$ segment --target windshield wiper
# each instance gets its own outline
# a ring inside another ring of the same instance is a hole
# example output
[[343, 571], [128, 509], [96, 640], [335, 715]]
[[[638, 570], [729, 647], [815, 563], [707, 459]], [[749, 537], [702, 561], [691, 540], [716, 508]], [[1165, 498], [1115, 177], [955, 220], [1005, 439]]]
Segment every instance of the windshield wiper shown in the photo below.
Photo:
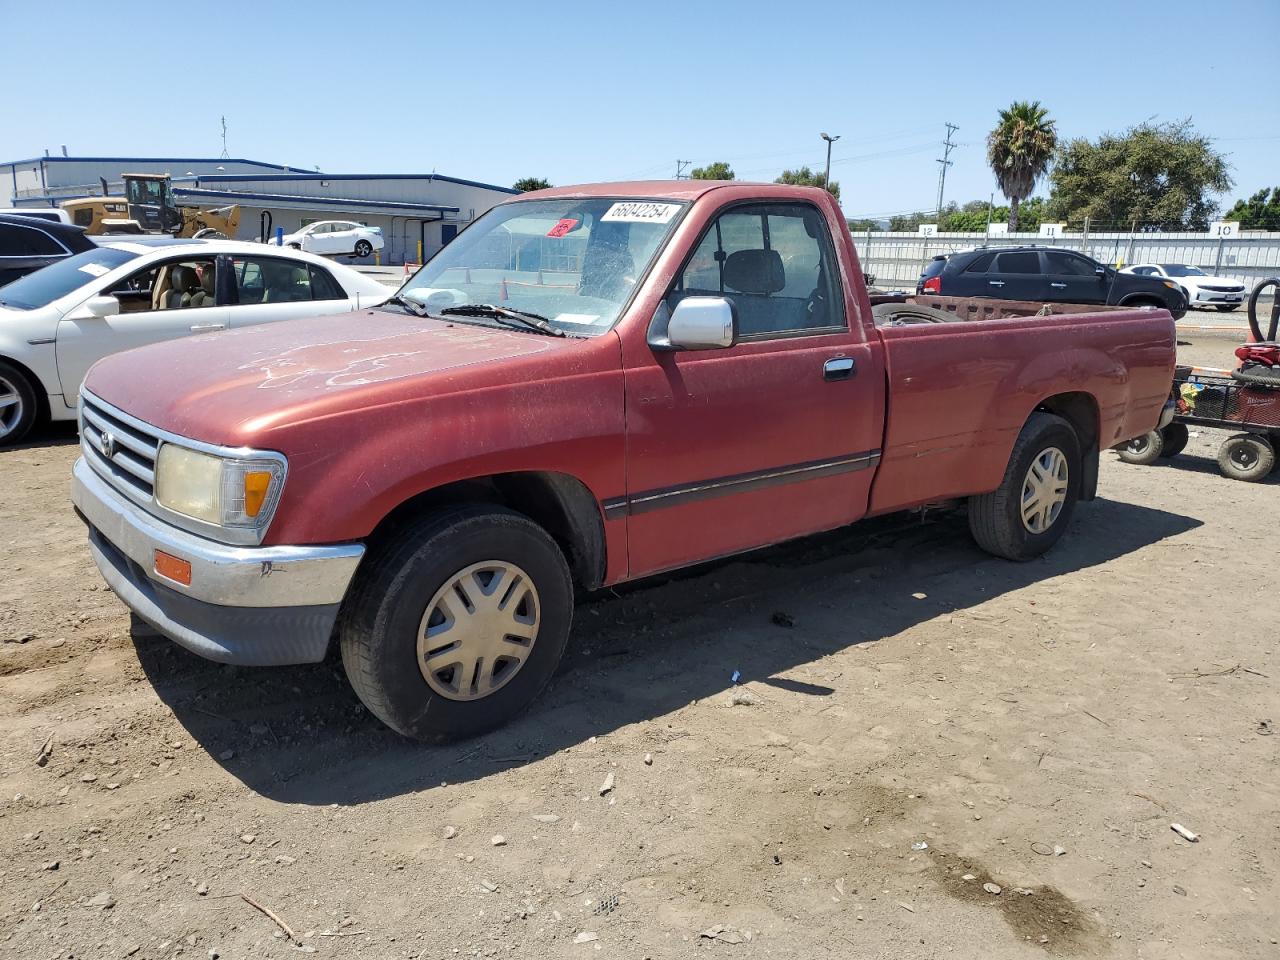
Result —
[[410, 300], [400, 294], [396, 294], [384, 301], [384, 305], [393, 304], [401, 305], [417, 316], [427, 316], [425, 306], [415, 301]]
[[470, 304], [444, 308], [438, 312], [442, 315], [490, 317], [499, 320], [512, 320], [523, 326], [551, 336], [562, 337], [566, 336], [565, 332], [552, 326], [546, 317], [526, 311], [519, 311], [492, 304]]

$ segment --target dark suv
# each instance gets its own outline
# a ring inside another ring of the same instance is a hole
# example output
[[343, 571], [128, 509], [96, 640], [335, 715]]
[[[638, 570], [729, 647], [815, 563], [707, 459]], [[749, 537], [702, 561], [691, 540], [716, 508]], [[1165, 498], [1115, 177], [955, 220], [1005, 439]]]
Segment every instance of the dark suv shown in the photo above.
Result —
[[1171, 281], [1122, 273], [1074, 251], [1030, 245], [1019, 247], [979, 248], [946, 256], [936, 256], [926, 267], [917, 284], [916, 293], [963, 297], [985, 297], [1027, 301], [1164, 307], [1178, 320], [1187, 312], [1186, 300], [1177, 284]]
[[0, 215], [0, 287], [29, 273], [74, 254], [96, 249], [96, 245], [85, 233], [84, 228], [38, 218], [18, 215]]

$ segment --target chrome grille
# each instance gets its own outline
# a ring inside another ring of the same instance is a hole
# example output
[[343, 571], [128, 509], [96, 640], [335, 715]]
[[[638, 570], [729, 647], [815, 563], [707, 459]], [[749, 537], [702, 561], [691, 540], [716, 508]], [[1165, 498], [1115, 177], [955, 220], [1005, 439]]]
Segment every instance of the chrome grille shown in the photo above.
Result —
[[81, 391], [80, 428], [82, 453], [91, 467], [121, 493], [144, 505], [150, 505], [153, 498], [155, 461], [160, 442], [159, 437], [145, 424], [117, 410], [86, 391]]

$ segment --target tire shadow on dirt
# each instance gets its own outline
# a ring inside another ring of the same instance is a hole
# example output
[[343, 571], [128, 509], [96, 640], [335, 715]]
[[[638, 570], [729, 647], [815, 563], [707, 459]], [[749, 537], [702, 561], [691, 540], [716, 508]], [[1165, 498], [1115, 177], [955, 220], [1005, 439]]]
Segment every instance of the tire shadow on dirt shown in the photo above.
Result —
[[[580, 598], [566, 658], [548, 689], [527, 714], [495, 732], [467, 741], [435, 746], [409, 742], [381, 726], [357, 701], [335, 656], [321, 664], [286, 668], [234, 668], [205, 661], [162, 639], [138, 639], [135, 644], [141, 667], [159, 695], [195, 740], [248, 788], [277, 801], [306, 804], [358, 804], [451, 783], [479, 780], [513, 766], [533, 763], [591, 738], [662, 717], [695, 701], [725, 693], [736, 670], [744, 680], [763, 681], [851, 646], [892, 636], [926, 620], [960, 612], [1034, 583], [1098, 565], [1202, 525], [1194, 518], [1129, 503], [1101, 499], [1080, 507], [1065, 538], [1046, 556], [1023, 565], [991, 558], [972, 543], [963, 514], [947, 514], [926, 522], [899, 514]], [[773, 679], [772, 684], [794, 693], [824, 696], [832, 688]]]

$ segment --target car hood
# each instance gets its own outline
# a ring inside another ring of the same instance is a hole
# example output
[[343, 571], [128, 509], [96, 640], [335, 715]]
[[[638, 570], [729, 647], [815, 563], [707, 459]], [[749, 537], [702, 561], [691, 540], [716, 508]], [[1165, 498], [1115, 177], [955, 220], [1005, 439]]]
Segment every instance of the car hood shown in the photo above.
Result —
[[583, 341], [478, 325], [415, 317], [390, 309], [287, 321], [156, 344], [107, 357], [92, 367], [84, 384], [95, 396], [154, 426], [192, 439], [233, 446], [252, 446], [283, 426], [438, 393], [471, 390], [530, 376], [529, 368], [513, 371], [500, 361], [537, 366], [541, 357], [572, 349]]

